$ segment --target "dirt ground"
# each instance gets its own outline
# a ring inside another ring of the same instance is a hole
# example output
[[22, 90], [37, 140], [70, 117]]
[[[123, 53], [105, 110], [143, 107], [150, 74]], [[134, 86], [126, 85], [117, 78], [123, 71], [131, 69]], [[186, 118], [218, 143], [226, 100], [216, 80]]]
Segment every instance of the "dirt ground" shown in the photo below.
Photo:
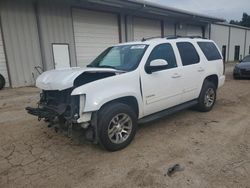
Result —
[[[38, 122], [36, 118], [27, 114], [24, 109], [27, 106], [34, 105], [38, 98], [38, 90], [34, 88], [7, 89], [0, 91], [0, 187], [90, 187], [109, 187], [113, 188], [142, 187], [217, 187], [250, 187], [250, 80], [233, 80], [231, 75], [232, 65], [227, 67], [228, 78], [225, 85], [218, 93], [218, 99], [214, 110], [208, 113], [201, 113], [191, 110], [187, 110], [155, 122], [140, 126], [135, 139], [130, 146], [119, 152], [110, 153], [102, 150], [97, 146], [86, 142], [79, 144], [62, 134], [55, 133], [53, 129], [48, 128], [44, 122]], [[164, 175], [169, 167], [177, 163], [184, 167], [184, 171], [177, 172], [170, 177]]]

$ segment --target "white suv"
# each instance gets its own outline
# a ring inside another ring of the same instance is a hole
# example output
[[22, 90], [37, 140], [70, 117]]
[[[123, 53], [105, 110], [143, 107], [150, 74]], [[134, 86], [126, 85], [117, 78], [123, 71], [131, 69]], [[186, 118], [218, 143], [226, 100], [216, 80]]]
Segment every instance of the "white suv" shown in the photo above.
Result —
[[205, 112], [210, 111], [214, 106], [216, 99], [216, 90], [223, 85], [225, 81], [224, 70], [224, 65], [221, 54], [214, 42], [210, 40], [192, 37], [169, 37], [167, 38], [156, 38], [135, 42], [119, 44], [111, 47], [107, 49], [102, 53], [90, 64], [85, 68], [73, 68], [48, 71], [39, 76], [36, 82], [36, 86], [42, 90], [38, 108], [26, 108], [29, 113], [43, 119], [53, 125], [70, 130], [75, 127], [80, 127], [85, 129], [86, 137], [94, 142], [99, 144], [109, 151], [114, 151], [119, 150], [127, 146], [131, 142], [135, 135], [138, 123], [142, 123], [157, 119], [183, 109], [196, 106], [198, 110]]

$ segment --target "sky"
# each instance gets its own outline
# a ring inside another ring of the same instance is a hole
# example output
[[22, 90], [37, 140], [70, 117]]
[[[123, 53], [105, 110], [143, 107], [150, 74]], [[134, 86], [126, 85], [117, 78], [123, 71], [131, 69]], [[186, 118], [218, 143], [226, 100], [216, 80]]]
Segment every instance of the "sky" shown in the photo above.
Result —
[[145, 0], [147, 1], [165, 5], [167, 6], [181, 9], [194, 12], [203, 14], [217, 17], [226, 19], [227, 21], [234, 20], [241, 20], [243, 12], [247, 12], [250, 16], [250, 0], [236, 0], [238, 1], [232, 0]]

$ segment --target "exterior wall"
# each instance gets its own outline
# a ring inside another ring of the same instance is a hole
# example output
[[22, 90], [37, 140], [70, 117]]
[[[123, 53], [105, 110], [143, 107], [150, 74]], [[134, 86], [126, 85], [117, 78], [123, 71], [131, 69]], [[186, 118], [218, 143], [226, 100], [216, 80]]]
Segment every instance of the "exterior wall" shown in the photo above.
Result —
[[[54, 64], [52, 46], [53, 43], [65, 43], [69, 44], [70, 50], [70, 54], [71, 66], [78, 66], [76, 59], [75, 34], [73, 23], [72, 10], [75, 8], [82, 8], [97, 11], [104, 11], [119, 14], [119, 21], [120, 25], [119, 29], [121, 42], [132, 41], [136, 39], [141, 39], [141, 35], [134, 36], [135, 33], [144, 34], [144, 26], [147, 30], [147, 35], [157, 36], [162, 34], [160, 21], [164, 20], [164, 35], [196, 35], [202, 32], [202, 26], [205, 26], [205, 37], [209, 37], [210, 29], [204, 22], [187, 20], [182, 23], [181, 19], [171, 20], [167, 17], [151, 14], [132, 12], [125, 9], [127, 8], [116, 8], [111, 6], [93, 3], [85, 1], [61, 0], [0, 0], [1, 21], [8, 62], [10, 77], [13, 87], [24, 86], [29, 86], [34, 84], [38, 73], [35, 67], [40, 66], [45, 70], [54, 69]], [[230, 53], [230, 59], [234, 59], [234, 46], [239, 44], [241, 47], [240, 55], [249, 52], [250, 40], [250, 30], [247, 34], [246, 44], [242, 40], [242, 29], [232, 28], [232, 35]], [[224, 44], [228, 47], [229, 27], [227, 26], [211, 25], [211, 38], [216, 41], [221, 50]], [[139, 18], [145, 16], [148, 18], [141, 19], [136, 24], [141, 26], [137, 31], [134, 22], [135, 17]], [[247, 47], [244, 50], [244, 44]], [[180, 22], [182, 24], [175, 24]]]
[[119, 32], [118, 19], [118, 15], [110, 13], [83, 9], [72, 9], [74, 32], [75, 39], [76, 51], [78, 66], [84, 67], [90, 63], [102, 52], [107, 48], [118, 43], [119, 43]]
[[187, 25], [187, 34], [185, 35], [190, 36], [198, 36], [202, 37], [203, 33], [202, 34], [203, 30], [202, 32], [202, 26], [192, 25]]
[[36, 77], [39, 75], [35, 68], [37, 66], [42, 66], [41, 56], [39, 42], [36, 18], [33, 5], [31, 0], [13, 0], [11, 1], [0, 1], [1, 20], [6, 52], [7, 56], [9, 69], [12, 85], [13, 87], [26, 86], [34, 85]]
[[176, 35], [185, 36], [187, 35], [187, 28], [188, 28], [187, 24], [177, 24], [176, 27]]
[[9, 81], [7, 68], [5, 55], [3, 43], [2, 39], [1, 26], [0, 29], [0, 74], [4, 77], [6, 82], [5, 87], [8, 87], [9, 85]]
[[245, 30], [243, 29], [235, 28], [231, 27], [230, 41], [229, 56], [229, 61], [234, 61], [235, 46], [238, 45], [240, 46], [240, 58], [243, 58], [245, 49], [244, 50], [245, 42]]
[[212, 24], [211, 27], [211, 34], [210, 38], [215, 41], [216, 45], [217, 44], [221, 51], [222, 51], [222, 46], [225, 45], [227, 49], [226, 52], [226, 61], [228, 61], [228, 57], [229, 43], [229, 27], [227, 26], [218, 25]]
[[61, 0], [44, 0], [39, 2], [37, 6], [38, 12], [38, 17], [39, 31], [41, 40], [42, 54], [44, 66], [44, 70], [54, 69], [54, 63], [52, 49], [52, 43], [65, 43], [69, 44], [70, 54], [71, 66], [76, 66], [75, 44], [73, 34], [73, 26], [71, 14], [71, 5], [68, 3]]
[[210, 24], [207, 24], [205, 27], [205, 38], [210, 39], [211, 38], [210, 34], [212, 34], [210, 32], [211, 28]]
[[164, 24], [164, 35], [166, 36], [171, 35], [175, 35], [175, 25], [176, 24], [172, 23], [165, 21]]
[[250, 30], [246, 31], [247, 36], [246, 34], [246, 43], [245, 48], [246, 46], [245, 51], [245, 55], [246, 55], [250, 54]]
[[143, 38], [153, 37], [157, 36], [161, 37], [161, 20], [157, 20], [142, 18], [134, 17], [133, 22], [134, 40], [141, 40]]
[[129, 15], [128, 14], [125, 18], [125, 23], [126, 37], [126, 41], [132, 41], [134, 40], [134, 36], [133, 23], [133, 17]]

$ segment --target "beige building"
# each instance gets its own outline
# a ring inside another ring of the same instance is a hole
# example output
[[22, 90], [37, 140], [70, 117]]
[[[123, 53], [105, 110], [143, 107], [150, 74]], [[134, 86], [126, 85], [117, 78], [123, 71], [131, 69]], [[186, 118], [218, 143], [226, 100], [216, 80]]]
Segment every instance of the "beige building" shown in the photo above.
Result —
[[7, 82], [6, 86], [17, 87], [34, 85], [36, 78], [41, 72], [55, 68], [79, 66], [83, 67], [90, 63], [99, 53], [109, 46], [117, 43], [138, 40], [147, 37], [153, 37], [157, 36], [162, 37], [167, 35], [198, 36], [214, 39], [220, 47], [226, 46], [226, 60], [234, 60], [234, 54], [235, 46], [240, 45], [239, 54], [243, 56], [248, 53], [248, 49], [250, 36], [245, 28], [241, 28], [215, 23], [225, 21], [222, 19], [194, 13], [146, 2], [141, 0], [36, 0], [0, 0], [0, 72], [5, 78]]

